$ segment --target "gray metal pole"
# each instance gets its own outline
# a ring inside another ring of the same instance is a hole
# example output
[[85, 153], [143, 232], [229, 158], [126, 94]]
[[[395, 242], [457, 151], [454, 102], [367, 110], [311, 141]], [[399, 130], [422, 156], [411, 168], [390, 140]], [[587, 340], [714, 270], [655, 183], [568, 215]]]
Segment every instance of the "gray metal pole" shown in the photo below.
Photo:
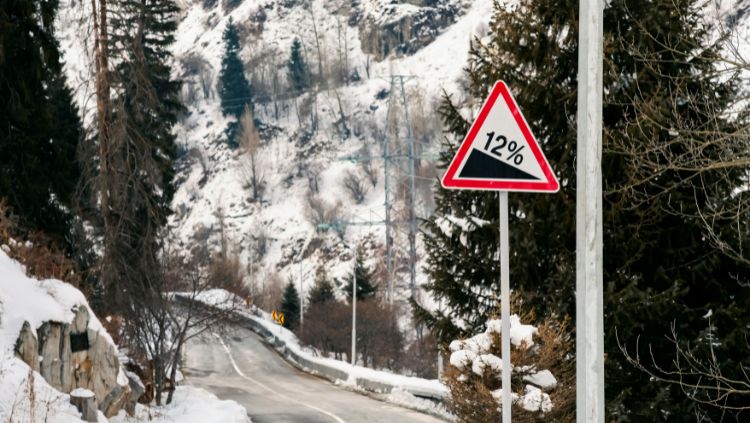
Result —
[[416, 292], [416, 203], [415, 180], [415, 168], [414, 163], [415, 157], [413, 133], [412, 134], [411, 124], [408, 112], [408, 104], [405, 91], [404, 80], [404, 76], [400, 76], [400, 84], [405, 117], [406, 123], [409, 161], [408, 164], [410, 183], [409, 225], [410, 264], [410, 280], [411, 298], [414, 299]]
[[510, 320], [509, 279], [509, 246], [508, 223], [508, 193], [502, 190], [499, 194], [499, 236], [500, 240], [499, 247], [500, 262], [501, 302], [501, 319], [502, 343], [501, 347], [502, 359], [502, 423], [511, 423], [511, 411], [512, 405], [511, 390], [511, 377], [512, 369], [510, 359]]
[[352, 324], [351, 347], [352, 351], [351, 356], [351, 362], [352, 366], [356, 366], [356, 305], [357, 301], [356, 292], [357, 288], [356, 265], [356, 254], [355, 259], [353, 274], [352, 303]]
[[603, 0], [580, 0], [579, 36], [577, 142], [576, 245], [576, 311], [577, 423], [603, 423], [605, 419], [603, 325], [603, 260], [601, 151], [602, 127]]

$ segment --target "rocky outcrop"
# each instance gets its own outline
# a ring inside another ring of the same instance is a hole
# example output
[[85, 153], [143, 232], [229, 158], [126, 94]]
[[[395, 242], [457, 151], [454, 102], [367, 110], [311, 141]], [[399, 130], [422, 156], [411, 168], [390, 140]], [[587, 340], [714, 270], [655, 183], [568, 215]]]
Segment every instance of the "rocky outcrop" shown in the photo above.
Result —
[[433, 41], [439, 34], [441, 29], [447, 27], [455, 21], [460, 10], [456, 2], [449, 0], [411, 0], [403, 2], [383, 2], [367, 12], [350, 19], [350, 22], [359, 22], [359, 35], [363, 52], [374, 55], [377, 60], [382, 60], [392, 53], [398, 55], [411, 54]]
[[129, 403], [134, 402], [129, 381], [121, 369], [117, 355], [117, 351], [107, 334], [88, 328], [90, 316], [87, 307], [82, 306], [74, 310], [75, 316], [71, 323], [64, 323], [49, 321], [45, 322], [34, 331], [28, 323], [24, 323], [15, 348], [16, 355], [32, 368], [38, 371], [50, 385], [67, 394], [77, 388], [88, 389], [94, 393], [99, 409], [109, 418], [121, 410], [134, 408]]

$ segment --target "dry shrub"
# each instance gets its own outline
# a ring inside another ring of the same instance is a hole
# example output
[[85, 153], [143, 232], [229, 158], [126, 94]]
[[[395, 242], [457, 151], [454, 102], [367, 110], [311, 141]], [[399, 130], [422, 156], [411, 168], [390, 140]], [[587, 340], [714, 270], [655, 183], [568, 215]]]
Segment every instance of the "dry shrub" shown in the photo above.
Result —
[[305, 311], [304, 322], [299, 333], [300, 340], [304, 344], [315, 348], [327, 356], [331, 356], [337, 359], [342, 359], [350, 351], [351, 343], [351, 311], [348, 305], [335, 301], [313, 304]]
[[209, 285], [218, 288], [224, 289], [243, 298], [249, 296], [249, 291], [244, 281], [241, 262], [239, 256], [235, 251], [227, 254], [218, 254], [208, 263], [208, 273]]
[[306, 199], [307, 201], [307, 211], [306, 211], [309, 222], [316, 227], [321, 224], [331, 224], [342, 220], [343, 213], [342, 210], [342, 203], [339, 201], [332, 204], [326, 201], [319, 196], [318, 195], [308, 194]]
[[[77, 266], [56, 243], [42, 232], [34, 231], [25, 231], [20, 227], [18, 218], [14, 215], [4, 199], [0, 199], [0, 244], [5, 252], [13, 259], [18, 261], [26, 267], [26, 274], [41, 279], [56, 279], [68, 282], [78, 288], [81, 281], [81, 275], [77, 270]], [[91, 292], [83, 292], [88, 298]]]
[[395, 368], [401, 359], [404, 347], [404, 337], [398, 326], [397, 315], [391, 307], [375, 299], [357, 302], [357, 337], [358, 353], [364, 361], [364, 365], [375, 369], [384, 368], [391, 369]]
[[253, 288], [253, 304], [266, 311], [274, 310], [281, 302], [282, 296], [282, 287], [284, 283], [280, 275], [274, 271], [262, 277], [256, 278], [255, 285]]
[[[388, 306], [375, 299], [357, 302], [357, 356], [363, 365], [373, 368], [396, 368], [403, 354], [404, 338], [399, 329], [396, 316]], [[343, 355], [350, 356], [351, 340], [351, 306], [337, 301], [313, 304], [306, 310], [304, 324], [299, 335], [302, 342], [317, 349], [325, 355], [341, 359]]]
[[348, 192], [356, 204], [362, 204], [366, 197], [368, 190], [363, 178], [356, 172], [350, 170], [346, 172], [345, 176], [342, 183], [344, 187]]
[[[537, 326], [538, 331], [534, 338], [535, 345], [528, 348], [524, 345], [518, 347], [511, 345], [511, 362], [515, 370], [511, 380], [513, 392], [523, 395], [525, 386], [530, 384], [522, 379], [531, 373], [547, 369], [554, 375], [557, 381], [556, 387], [543, 390], [549, 395], [553, 405], [552, 410], [546, 413], [530, 412], [517, 405], [513, 406], [513, 422], [572, 422], [575, 418], [575, 362], [573, 358], [573, 344], [569, 327], [569, 319], [557, 320], [549, 318]], [[502, 419], [498, 401], [492, 395], [492, 391], [501, 388], [500, 374], [486, 370], [482, 376], [477, 375], [470, 370], [463, 371], [448, 364], [443, 378], [451, 392], [451, 399], [447, 407], [463, 422], [494, 422]], [[491, 348], [488, 353], [501, 357], [501, 335], [493, 332]], [[532, 322], [536, 320], [533, 311], [518, 314], [522, 322]], [[520, 372], [519, 368], [528, 369]]]
[[437, 378], [437, 368], [438, 342], [432, 333], [428, 332], [426, 334], [410, 343], [402, 357], [399, 366], [405, 371], [415, 376], [428, 379], [433, 379]]

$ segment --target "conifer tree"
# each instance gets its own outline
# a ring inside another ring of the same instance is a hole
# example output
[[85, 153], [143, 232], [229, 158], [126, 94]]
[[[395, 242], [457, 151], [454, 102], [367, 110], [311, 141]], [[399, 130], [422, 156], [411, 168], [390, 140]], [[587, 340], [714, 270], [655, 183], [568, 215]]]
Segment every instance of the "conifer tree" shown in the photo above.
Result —
[[[377, 286], [373, 280], [374, 276], [372, 270], [365, 265], [364, 260], [364, 255], [362, 248], [358, 248], [356, 253], [354, 274], [356, 277], [356, 296], [358, 301], [363, 301], [374, 297], [377, 290]], [[348, 301], [351, 303], [352, 297], [352, 288], [353, 279], [350, 273], [339, 282], [343, 287], [344, 293]]]
[[0, 116], [0, 197], [5, 197], [28, 229], [42, 230], [70, 249], [70, 222], [73, 197], [80, 173], [76, 153], [82, 130], [77, 108], [73, 101], [71, 92], [66, 83], [54, 30], [54, 22], [58, 7], [58, 1], [14, 0], [0, 3]]
[[[666, 338], [672, 321], [681, 340], [697, 350], [712, 348], [723, 353], [722, 372], [740, 375], [742, 329], [750, 322], [748, 291], [735, 281], [750, 279], [746, 263], [707, 246], [705, 225], [700, 221], [701, 208], [731, 198], [730, 191], [741, 185], [742, 170], [719, 166], [722, 152], [730, 151], [729, 156], [746, 157], [746, 152], [731, 134], [739, 133], [740, 123], [727, 121], [736, 91], [735, 81], [714, 79], [715, 46], [710, 44], [697, 1], [612, 1], [605, 10], [604, 121], [604, 250], [606, 380], [607, 407], [612, 420], [626, 421], [694, 421], [698, 412], [718, 418], [688, 399], [679, 387], [658, 384], [626, 362], [617, 342], [646, 344], [667, 365], [675, 348]], [[523, 0], [509, 10], [496, 2], [489, 41], [473, 41], [467, 71], [470, 95], [479, 105], [497, 79], [507, 81], [563, 187], [554, 196], [519, 194], [510, 195], [511, 286], [543, 316], [573, 314], [575, 278], [575, 183], [577, 35], [577, 3], [564, 1]], [[438, 189], [436, 213], [424, 224], [430, 293], [444, 305], [444, 312], [431, 313], [413, 303], [415, 316], [433, 329], [444, 342], [480, 329], [497, 304], [499, 264], [495, 261], [498, 237], [496, 194]], [[445, 167], [468, 129], [469, 117], [461, 114], [460, 106], [447, 97], [440, 110], [453, 137], [446, 142], [441, 159]], [[668, 160], [691, 148], [691, 137], [714, 147], [702, 152], [704, 161], [675, 168]], [[700, 317], [710, 310], [724, 332], [722, 345], [706, 343], [707, 322]], [[659, 178], [643, 178], [641, 167], [652, 164]]]
[[302, 45], [298, 38], [295, 38], [292, 44], [290, 58], [287, 67], [288, 71], [287, 76], [293, 93], [298, 94], [303, 92], [309, 88], [311, 80], [310, 70], [304, 59], [302, 52]]
[[315, 283], [308, 295], [308, 302], [311, 306], [315, 304], [322, 304], [335, 301], [335, 294], [334, 287], [329, 278], [327, 273], [323, 267], [320, 267], [317, 271]]
[[227, 134], [230, 146], [237, 147], [236, 136], [241, 115], [247, 106], [252, 111], [252, 102], [253, 92], [244, 72], [244, 66], [239, 56], [240, 48], [239, 34], [236, 26], [230, 18], [222, 36], [225, 44], [220, 74], [220, 95], [223, 116], [233, 116], [236, 120], [230, 124], [227, 130]]
[[300, 298], [298, 292], [295, 287], [293, 282], [289, 280], [284, 290], [280, 307], [280, 311], [284, 314], [285, 321], [284, 326], [295, 331], [299, 324], [300, 316]]

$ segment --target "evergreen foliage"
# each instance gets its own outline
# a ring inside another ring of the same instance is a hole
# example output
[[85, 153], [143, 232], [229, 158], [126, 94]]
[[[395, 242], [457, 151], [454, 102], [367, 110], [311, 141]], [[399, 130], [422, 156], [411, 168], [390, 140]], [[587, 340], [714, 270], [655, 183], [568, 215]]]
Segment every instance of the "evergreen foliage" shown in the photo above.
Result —
[[230, 146], [237, 147], [236, 137], [241, 116], [246, 107], [252, 108], [252, 101], [253, 93], [249, 82], [244, 73], [244, 66], [239, 56], [240, 48], [239, 34], [236, 26], [230, 19], [223, 34], [223, 40], [225, 44], [220, 74], [220, 93], [222, 112], [225, 116], [233, 116], [237, 119], [227, 128], [227, 134]]
[[139, 212], [143, 218], [153, 219], [156, 227], [162, 227], [171, 212], [171, 203], [175, 190], [173, 183], [174, 173], [173, 164], [176, 154], [175, 136], [172, 129], [177, 121], [177, 114], [184, 109], [179, 100], [181, 82], [170, 78], [170, 68], [172, 57], [169, 47], [174, 41], [174, 33], [177, 27], [176, 14], [179, 9], [173, 0], [122, 0], [118, 3], [119, 11], [112, 20], [113, 26], [119, 29], [112, 34], [112, 45], [123, 44], [124, 60], [117, 65], [115, 81], [122, 89], [120, 96], [114, 101], [117, 105], [115, 120], [121, 119], [128, 142], [114, 154], [127, 156], [136, 153], [147, 155], [143, 163], [139, 163], [150, 177], [140, 178], [132, 189], [129, 199], [133, 200], [137, 196], [143, 196], [141, 206], [152, 210]]
[[292, 92], [296, 94], [302, 93], [310, 87], [311, 80], [311, 76], [309, 68], [303, 57], [302, 49], [302, 45], [298, 38], [295, 38], [292, 44], [290, 58], [287, 67], [288, 71], [287, 75]]
[[291, 330], [295, 330], [298, 327], [300, 318], [300, 298], [298, 292], [295, 287], [293, 282], [289, 280], [284, 290], [280, 307], [280, 311], [284, 314], [284, 320], [285, 318], [284, 326]]
[[[377, 290], [377, 286], [373, 280], [374, 276], [372, 270], [364, 264], [364, 254], [362, 248], [358, 248], [356, 253], [354, 273], [356, 277], [356, 296], [358, 301], [366, 300], [374, 297]], [[348, 274], [342, 281], [339, 281], [339, 285], [343, 286], [344, 293], [349, 303], [351, 303], [352, 297], [352, 284], [353, 282], [352, 275]]]
[[63, 242], [70, 248], [71, 211], [80, 172], [76, 154], [82, 132], [80, 120], [63, 72], [58, 45], [54, 33], [54, 23], [59, 1], [11, 0], [0, 2], [0, 198], [5, 197], [28, 229], [42, 230], [59, 242]]
[[308, 302], [311, 306], [314, 304], [320, 304], [329, 303], [335, 301], [335, 294], [334, 287], [329, 278], [327, 273], [323, 267], [320, 267], [317, 272], [315, 283], [308, 295]]
[[[604, 136], [603, 143], [605, 330], [607, 407], [611, 419], [619, 421], [695, 421], [696, 413], [718, 422], [721, 414], [689, 400], [678, 386], [660, 385], [626, 362], [617, 342], [648, 347], [666, 366], [674, 356], [674, 346], [665, 338], [674, 322], [676, 334], [696, 352], [710, 348], [722, 358], [721, 372], [741, 378], [741, 364], [747, 349], [741, 346], [750, 320], [748, 290], [741, 285], [750, 279], [750, 270], [744, 263], [708, 246], [698, 208], [730, 198], [730, 192], [743, 183], [743, 171], [716, 166], [726, 148], [743, 157], [746, 151], [731, 136], [741, 125], [726, 120], [737, 89], [732, 78], [719, 80], [713, 70], [717, 49], [710, 42], [697, 0], [612, 1], [605, 10]], [[467, 71], [470, 95], [479, 104], [496, 80], [506, 80], [563, 186], [554, 196], [517, 194], [510, 195], [511, 285], [542, 316], [573, 314], [575, 278], [575, 177], [577, 66], [577, 2], [524, 0], [510, 10], [496, 2], [489, 42], [473, 41]], [[435, 214], [423, 224], [430, 282], [425, 288], [446, 307], [444, 312], [431, 313], [413, 303], [415, 317], [426, 324], [445, 342], [480, 330], [497, 303], [499, 263], [486, 257], [496, 257], [498, 237], [496, 194], [437, 189]], [[669, 158], [688, 148], [686, 140], [673, 138], [672, 131], [690, 133], [720, 147], [705, 152], [708, 161], [697, 168], [668, 167]], [[448, 96], [440, 110], [453, 137], [447, 140], [440, 161], [446, 167], [470, 123]], [[643, 179], [639, 171], [644, 161], [662, 166], [658, 178]], [[713, 309], [712, 324], [721, 329], [720, 335], [702, 316]], [[669, 146], [658, 151], [647, 147], [655, 143]], [[456, 225], [456, 219], [467, 219], [468, 225]], [[723, 133], [711, 132], [709, 128], [723, 128]], [[709, 346], [709, 338], [722, 340]]]

